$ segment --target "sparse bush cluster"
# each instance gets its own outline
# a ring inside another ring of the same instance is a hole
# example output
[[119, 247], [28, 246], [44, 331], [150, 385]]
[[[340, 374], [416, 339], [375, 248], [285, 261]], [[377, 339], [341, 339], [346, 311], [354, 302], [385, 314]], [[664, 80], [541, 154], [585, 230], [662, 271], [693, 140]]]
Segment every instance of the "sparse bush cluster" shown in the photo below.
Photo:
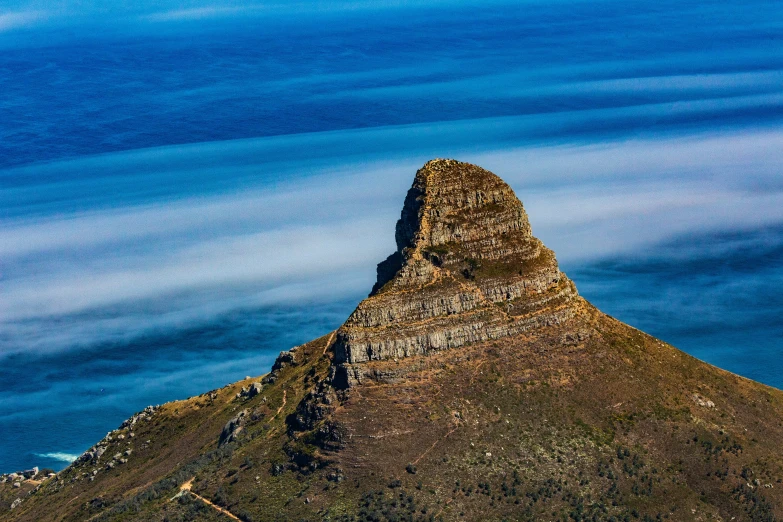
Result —
[[339, 518], [340, 522], [433, 522], [442, 518], [436, 517], [427, 506], [419, 504], [413, 496], [404, 491], [395, 488], [395, 492], [391, 493], [381, 490], [372, 490], [363, 495], [360, 500], [358, 514], [354, 516], [346, 516]]
[[732, 492], [734, 499], [743, 505], [752, 522], [774, 522], [778, 520], [775, 515], [774, 510], [774, 506], [768, 502], [758, 489], [749, 488], [744, 484], [739, 484]]
[[108, 520], [126, 513], [134, 514], [142, 511], [146, 503], [156, 500], [162, 497], [174, 495], [178, 487], [203, 469], [212, 464], [229, 462], [233, 454], [234, 449], [233, 444], [228, 444], [203, 455], [183, 466], [168, 477], [151, 485], [130, 499], [115, 504], [113, 508], [103, 513], [99, 517], [94, 519], [97, 522]]

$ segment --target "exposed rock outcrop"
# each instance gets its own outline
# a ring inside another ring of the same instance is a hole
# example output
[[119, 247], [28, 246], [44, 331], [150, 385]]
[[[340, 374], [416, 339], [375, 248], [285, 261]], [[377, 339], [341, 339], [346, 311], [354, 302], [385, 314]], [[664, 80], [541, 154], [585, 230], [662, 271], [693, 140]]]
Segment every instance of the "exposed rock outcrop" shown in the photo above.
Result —
[[248, 410], [245, 409], [241, 411], [234, 417], [227, 422], [220, 435], [219, 441], [219, 445], [221, 445], [234, 441], [245, 425], [248, 419]]
[[280, 352], [273, 365], [270, 373], [263, 377], [262, 382], [264, 384], [274, 384], [276, 381], [280, 371], [281, 370], [286, 367], [296, 365], [296, 354], [298, 347], [294, 347], [289, 350]]
[[369, 297], [362, 302], [338, 331], [334, 347], [336, 368], [335, 383], [344, 387], [361, 379], [363, 362], [413, 356], [518, 334], [531, 329], [564, 322], [573, 317], [576, 287], [558, 268], [554, 254], [532, 235], [526, 212], [510, 187], [497, 176], [477, 166], [452, 160], [432, 160], [419, 170], [407, 195], [396, 229], [397, 250], [378, 266], [378, 279]]

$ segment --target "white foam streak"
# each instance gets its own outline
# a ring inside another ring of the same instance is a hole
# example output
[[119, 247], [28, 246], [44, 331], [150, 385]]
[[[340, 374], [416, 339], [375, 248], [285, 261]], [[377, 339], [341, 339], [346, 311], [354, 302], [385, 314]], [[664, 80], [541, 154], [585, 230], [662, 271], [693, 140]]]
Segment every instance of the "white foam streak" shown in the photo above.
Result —
[[[382, 221], [361, 220], [353, 223], [335, 223], [322, 227], [302, 227], [291, 230], [277, 230], [248, 235], [211, 240], [168, 252], [162, 247], [136, 259], [129, 267], [127, 260], [111, 258], [80, 266], [67, 266], [46, 275], [30, 274], [4, 293], [6, 302], [14, 304], [3, 312], [4, 319], [12, 321], [78, 312], [126, 301], [161, 298], [168, 295], [217, 287], [248, 285], [276, 285], [297, 280], [324, 277], [333, 272], [353, 270], [373, 264], [372, 252], [378, 257], [389, 241], [379, 241], [375, 231], [382, 228]], [[356, 237], [366, 238], [362, 250], [357, 252], [353, 242]]]
[[9, 31], [15, 29], [33, 26], [43, 20], [47, 17], [47, 12], [40, 10], [31, 10], [27, 11], [16, 11], [4, 12], [0, 11], [0, 32]]
[[[265, 179], [236, 192], [203, 193], [178, 199], [124, 206], [122, 196], [113, 207], [10, 218], [0, 230], [0, 321], [8, 349], [49, 350], [107, 340], [126, 339], [147, 331], [206, 323], [234, 309], [321, 299], [336, 300], [365, 294], [373, 282], [375, 265], [392, 251], [394, 222], [415, 168], [408, 160], [382, 162], [346, 156], [314, 169], [309, 176], [269, 184]], [[452, 151], [457, 158], [483, 165], [508, 181], [526, 205], [535, 231], [567, 264], [645, 248], [678, 234], [696, 234], [711, 230], [751, 228], [783, 222], [783, 132], [776, 130], [745, 131], [732, 134], [627, 140], [594, 144], [512, 148], [485, 152]], [[159, 173], [161, 183], [181, 178], [190, 154], [203, 155], [197, 147], [175, 149], [177, 168]], [[251, 152], [260, 146], [252, 141], [224, 144], [234, 158], [248, 157], [254, 168], [263, 168]], [[125, 172], [147, 169], [146, 154], [117, 154]], [[215, 176], [232, 177], [231, 171], [249, 168], [237, 159], [230, 167], [215, 161]], [[377, 139], [377, 131], [347, 133], [343, 138], [361, 147], [364, 140]], [[95, 168], [111, 166], [112, 154], [94, 162]], [[122, 183], [126, 176], [109, 177], [101, 183]], [[219, 158], [221, 144], [211, 143], [212, 154]], [[307, 143], [307, 138], [299, 135], [294, 143]]]
[[37, 456], [45, 458], [48, 458], [68, 463], [74, 462], [80, 455], [76, 454], [61, 452], [51, 452], [47, 453], [36, 453]]
[[227, 16], [236, 15], [253, 11], [252, 6], [244, 8], [240, 7], [208, 6], [203, 7], [180, 9], [156, 12], [142, 17], [143, 19], [154, 22], [162, 22], [200, 20]]

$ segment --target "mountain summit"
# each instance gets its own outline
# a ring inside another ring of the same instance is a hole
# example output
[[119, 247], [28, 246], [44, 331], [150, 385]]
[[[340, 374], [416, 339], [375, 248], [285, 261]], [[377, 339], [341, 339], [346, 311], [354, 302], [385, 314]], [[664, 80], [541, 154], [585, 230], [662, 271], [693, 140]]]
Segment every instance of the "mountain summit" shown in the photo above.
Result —
[[337, 331], [280, 354], [270, 372], [257, 380], [249, 378], [190, 399], [148, 408], [131, 417], [56, 476], [6, 475], [0, 481], [0, 520], [86, 520], [95, 521], [286, 520], [383, 521], [407, 520], [706, 521], [776, 521], [783, 516], [783, 392], [717, 369], [600, 312], [578, 294], [575, 285], [559, 270], [554, 254], [534, 237], [522, 204], [500, 178], [480, 167], [451, 160], [433, 160], [417, 172], [396, 227], [397, 250], [379, 265], [376, 286]]
[[406, 197], [401, 216], [396, 226], [397, 250], [378, 266], [378, 279], [369, 298], [363, 301], [338, 332], [334, 360], [341, 364], [347, 383], [360, 378], [361, 370], [353, 363], [426, 354], [436, 351], [511, 336], [541, 325], [559, 324], [574, 315], [575, 286], [559, 270], [553, 253], [534, 237], [524, 208], [509, 186], [495, 175], [476, 166], [451, 160], [432, 160], [417, 172], [414, 182]]

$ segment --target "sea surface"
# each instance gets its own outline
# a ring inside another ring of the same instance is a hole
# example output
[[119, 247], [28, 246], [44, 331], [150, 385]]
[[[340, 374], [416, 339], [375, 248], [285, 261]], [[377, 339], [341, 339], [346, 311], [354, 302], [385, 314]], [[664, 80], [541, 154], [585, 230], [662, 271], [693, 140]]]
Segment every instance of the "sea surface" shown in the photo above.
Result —
[[38, 466], [60, 469], [135, 412], [149, 405], [183, 398], [267, 372], [277, 353], [337, 328], [373, 285], [376, 264], [394, 250], [394, 225], [416, 169], [434, 156], [479, 163], [507, 180], [526, 206], [535, 234], [551, 247], [583, 296], [608, 313], [723, 369], [783, 388], [783, 9], [780, 1], [623, 1], [531, 0], [511, 2], [383, 1], [287, 2], [7, 0], [0, 7], [0, 473]]

